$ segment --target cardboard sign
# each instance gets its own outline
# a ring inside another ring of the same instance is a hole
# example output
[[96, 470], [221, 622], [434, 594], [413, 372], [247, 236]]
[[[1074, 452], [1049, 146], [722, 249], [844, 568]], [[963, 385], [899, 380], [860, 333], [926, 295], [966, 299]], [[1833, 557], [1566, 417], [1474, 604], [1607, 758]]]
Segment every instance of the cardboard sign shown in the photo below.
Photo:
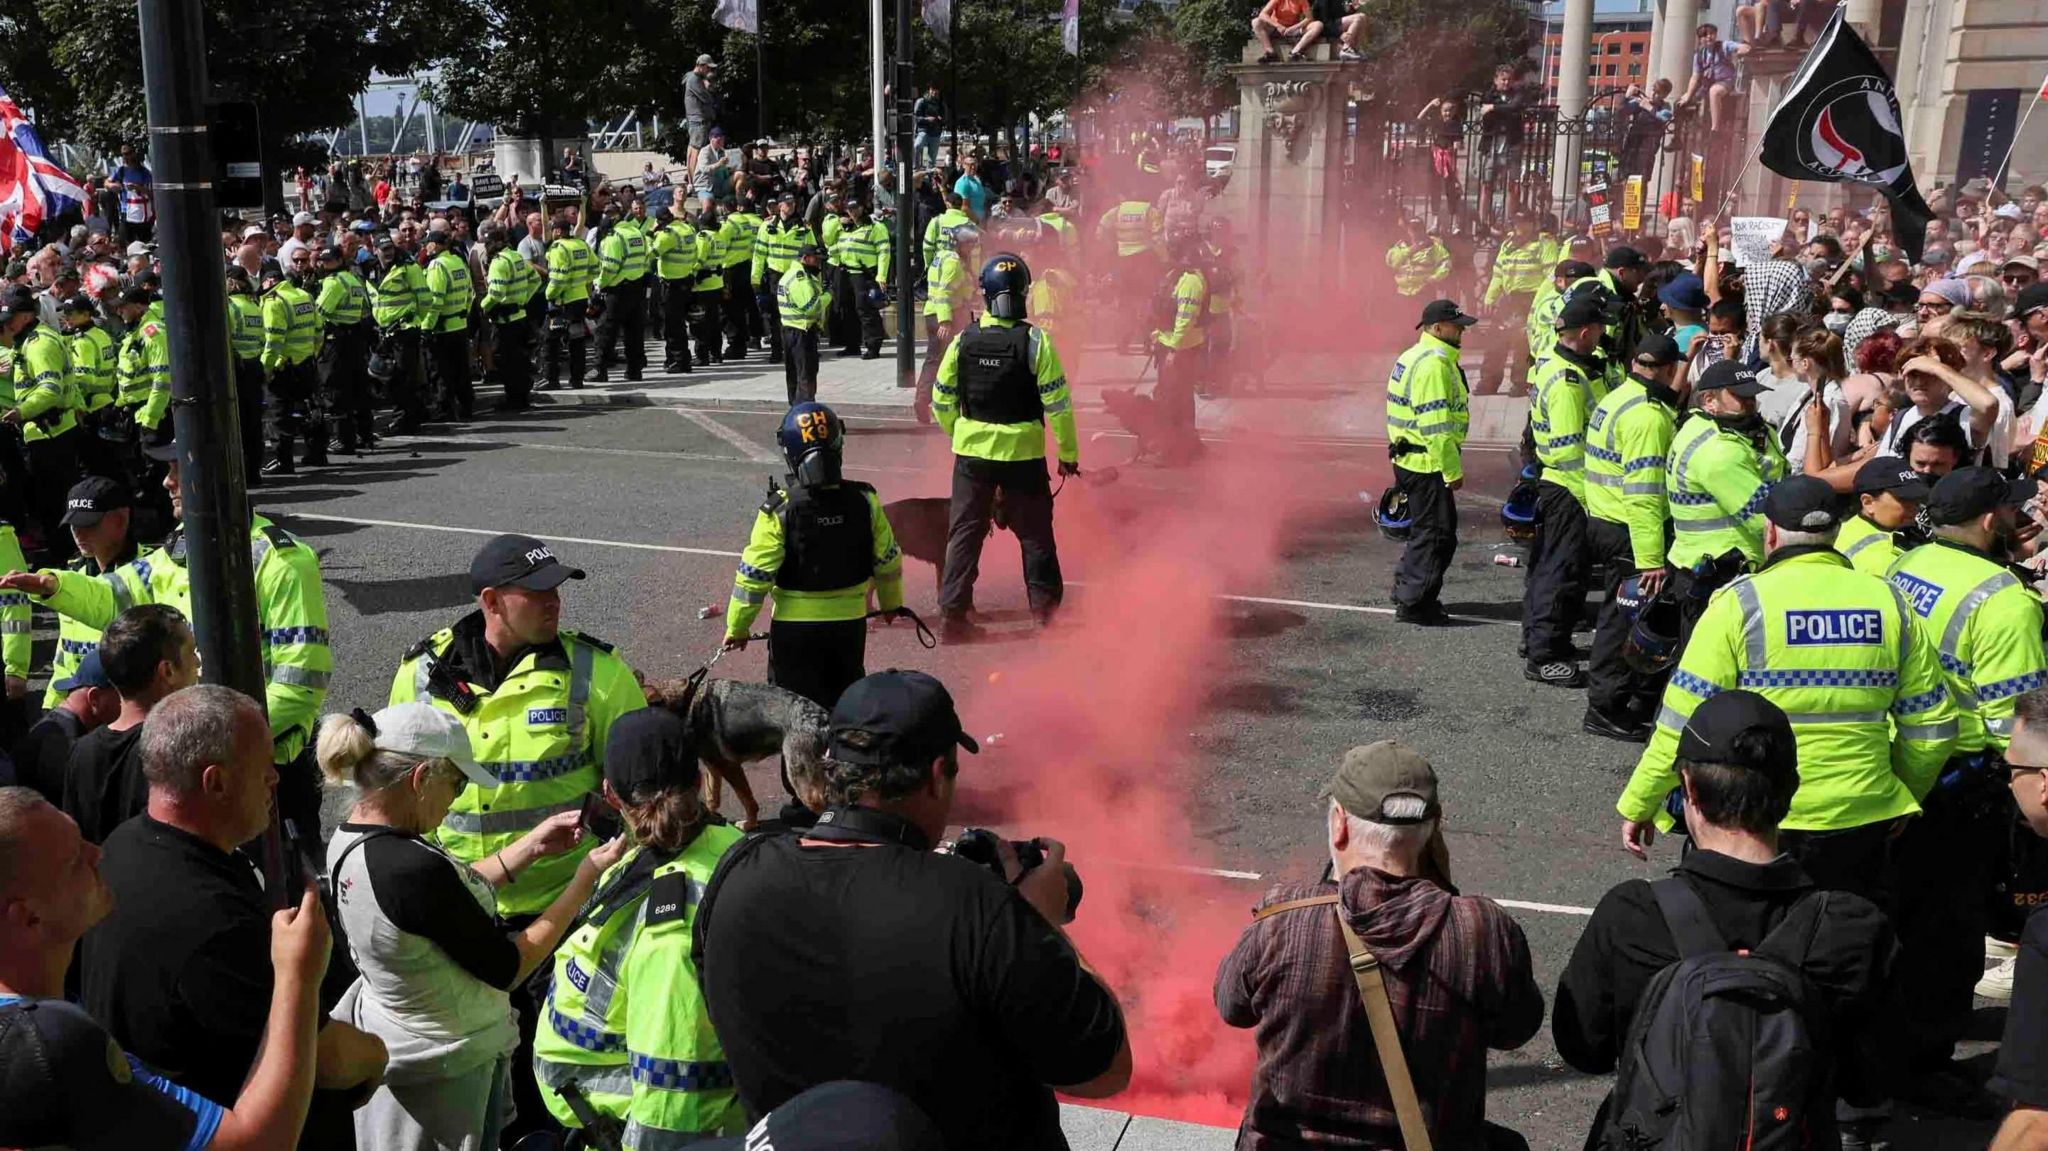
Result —
[[1738, 266], [1746, 268], [1757, 262], [1769, 259], [1771, 246], [1782, 238], [1788, 219], [1775, 217], [1734, 217], [1731, 221], [1731, 248]]
[[1590, 232], [1592, 236], [1604, 238], [1613, 231], [1611, 212], [1612, 206], [1609, 200], [1607, 186], [1604, 182], [1589, 185], [1586, 190], [1589, 204], [1589, 212]]
[[1705, 186], [1704, 179], [1705, 171], [1704, 156], [1700, 154], [1690, 154], [1690, 197], [1696, 204], [1705, 200]]
[[1622, 229], [1625, 233], [1633, 234], [1641, 230], [1643, 213], [1645, 184], [1644, 177], [1640, 175], [1633, 175], [1628, 178], [1624, 188], [1622, 214]]

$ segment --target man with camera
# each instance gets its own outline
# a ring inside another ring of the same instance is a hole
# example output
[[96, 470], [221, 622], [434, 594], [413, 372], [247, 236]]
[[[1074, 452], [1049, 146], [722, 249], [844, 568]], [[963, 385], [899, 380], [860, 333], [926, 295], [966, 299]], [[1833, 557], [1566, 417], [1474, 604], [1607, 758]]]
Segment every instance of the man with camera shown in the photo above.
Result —
[[1063, 845], [1042, 839], [1043, 864], [1020, 870], [1014, 844], [998, 843], [1004, 876], [955, 855], [934, 852], [954, 799], [959, 747], [975, 753], [945, 688], [928, 674], [892, 670], [869, 676], [846, 689], [832, 712], [826, 765], [832, 805], [804, 835], [754, 836], [731, 851], [699, 903], [695, 947], [709, 1013], [751, 1120], [819, 1083], [843, 1079], [877, 1082], [905, 1093], [936, 1121], [948, 1147], [1064, 1149], [1053, 1092], [1098, 1099], [1121, 1091], [1131, 1079], [1132, 1051], [1115, 995], [1078, 955], [1057, 924], [1071, 917]]

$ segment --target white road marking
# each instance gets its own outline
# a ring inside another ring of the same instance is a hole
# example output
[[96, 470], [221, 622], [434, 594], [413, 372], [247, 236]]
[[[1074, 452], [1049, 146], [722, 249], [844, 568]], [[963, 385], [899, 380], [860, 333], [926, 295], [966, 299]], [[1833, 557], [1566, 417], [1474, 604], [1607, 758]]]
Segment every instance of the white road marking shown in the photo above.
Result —
[[725, 425], [706, 413], [688, 408], [677, 407], [670, 410], [741, 451], [746, 458], [756, 463], [776, 464], [781, 462], [778, 454], [754, 442], [741, 433]]
[[[677, 460], [729, 464], [781, 463], [781, 460], [761, 460], [745, 457], [667, 449], [640, 449], [508, 440], [463, 440], [465, 447], [500, 447], [568, 454], [589, 454], [619, 457]], [[928, 469], [897, 465], [844, 464], [842, 470], [850, 472], [872, 472], [884, 474], [924, 475]], [[449, 443], [445, 438], [386, 436], [379, 442], [402, 445], [409, 443]]]
[[[1145, 870], [1163, 870], [1203, 876], [1245, 881], [1259, 881], [1264, 878], [1263, 873], [1172, 864], [1156, 864], [1105, 858], [1101, 863], [1111, 866]], [[1487, 897], [1502, 907], [1544, 913], [1577, 916], [1591, 916], [1594, 908], [1578, 906]]]
[[[507, 533], [501, 529], [476, 528], [289, 511], [278, 513], [283, 518], [366, 526], [418, 530], [422, 531], [483, 536], [494, 536]], [[548, 542], [557, 542], [734, 559], [740, 558], [741, 552], [691, 547], [552, 535]]]
[[1515, 900], [1509, 899], [1493, 898], [1493, 902], [1506, 908], [1575, 916], [1590, 916], [1594, 909], [1587, 907]]

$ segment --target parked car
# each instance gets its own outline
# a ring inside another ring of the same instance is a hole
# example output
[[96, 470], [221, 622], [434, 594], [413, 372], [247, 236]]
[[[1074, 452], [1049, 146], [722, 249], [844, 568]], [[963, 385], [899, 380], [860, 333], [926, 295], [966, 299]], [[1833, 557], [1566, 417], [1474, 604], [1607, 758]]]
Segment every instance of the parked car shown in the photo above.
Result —
[[1233, 169], [1236, 150], [1235, 145], [1211, 145], [1205, 151], [1205, 167], [1207, 177], [1213, 181], [1224, 181]]

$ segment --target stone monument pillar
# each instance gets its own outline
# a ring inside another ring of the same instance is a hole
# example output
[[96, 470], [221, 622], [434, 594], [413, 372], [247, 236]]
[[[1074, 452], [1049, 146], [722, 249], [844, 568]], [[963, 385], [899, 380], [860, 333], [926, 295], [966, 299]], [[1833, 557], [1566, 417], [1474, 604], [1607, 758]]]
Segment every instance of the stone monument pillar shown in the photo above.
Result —
[[1232, 176], [1223, 197], [1225, 213], [1234, 220], [1242, 242], [1268, 254], [1269, 266], [1281, 267], [1290, 261], [1330, 247], [1340, 236], [1346, 112], [1350, 81], [1360, 71], [1356, 66], [1321, 61], [1284, 64], [1248, 63], [1232, 68], [1239, 82], [1238, 138]]

